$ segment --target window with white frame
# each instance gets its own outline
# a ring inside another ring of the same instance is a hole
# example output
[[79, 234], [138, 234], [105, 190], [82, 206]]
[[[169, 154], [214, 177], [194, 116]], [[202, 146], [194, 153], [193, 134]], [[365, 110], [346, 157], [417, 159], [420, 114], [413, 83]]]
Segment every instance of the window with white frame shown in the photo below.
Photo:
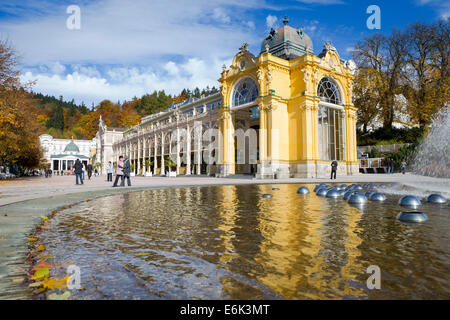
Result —
[[319, 156], [320, 160], [344, 160], [344, 151], [345, 145], [344, 140], [344, 110], [342, 106], [341, 94], [337, 83], [332, 78], [324, 77], [319, 83], [317, 90], [317, 94], [321, 99], [318, 112], [318, 122]]
[[256, 82], [251, 78], [247, 77], [240, 80], [236, 85], [233, 92], [233, 105], [234, 107], [246, 104], [252, 102], [256, 100], [258, 96], [258, 88]]

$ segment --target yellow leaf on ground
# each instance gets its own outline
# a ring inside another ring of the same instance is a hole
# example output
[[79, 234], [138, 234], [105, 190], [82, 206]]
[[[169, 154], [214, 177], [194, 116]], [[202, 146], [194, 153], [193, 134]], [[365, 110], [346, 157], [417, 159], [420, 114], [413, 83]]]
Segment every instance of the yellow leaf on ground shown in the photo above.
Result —
[[53, 279], [45, 280], [44, 283], [44, 287], [48, 288], [50, 290], [60, 289], [64, 289], [67, 288], [67, 282], [70, 277], [71, 276], [66, 276], [66, 277], [59, 279]]
[[149, 252], [142, 252], [140, 253], [133, 254], [137, 257], [142, 256], [146, 256], [150, 254]]
[[23, 278], [14, 278], [16, 279], [12, 279], [12, 282], [18, 283], [16, 282], [21, 282], [25, 279]]
[[64, 293], [60, 295], [55, 293], [51, 294], [48, 296], [49, 300], [67, 300], [71, 295], [70, 291], [65, 291]]
[[29, 288], [33, 288], [42, 286], [42, 283], [38, 282], [35, 282], [31, 284], [30, 283]]
[[39, 251], [44, 251], [45, 249], [45, 245], [39, 245], [37, 249]]
[[45, 221], [48, 220], [48, 217], [44, 216], [40, 217], [43, 218], [41, 219]]
[[29, 243], [30, 242], [34, 242], [38, 240], [37, 239], [32, 237], [28, 238]]
[[49, 269], [47, 268], [42, 268], [38, 270], [37, 270], [34, 274], [33, 278], [39, 280], [45, 279], [44, 278], [49, 276]]

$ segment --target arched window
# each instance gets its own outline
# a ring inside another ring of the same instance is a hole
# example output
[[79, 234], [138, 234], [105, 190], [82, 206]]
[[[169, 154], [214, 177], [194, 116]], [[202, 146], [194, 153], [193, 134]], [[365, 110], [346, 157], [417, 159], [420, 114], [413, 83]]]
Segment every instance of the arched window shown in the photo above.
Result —
[[317, 90], [317, 94], [321, 99], [322, 102], [324, 102], [336, 105], [337, 106], [328, 105], [324, 103], [319, 103], [318, 119], [319, 156], [321, 160], [345, 160], [345, 144], [344, 129], [345, 125], [341, 94], [339, 87], [335, 80], [329, 77], [324, 77], [319, 82]]
[[337, 84], [336, 83], [333, 79], [328, 77], [325, 77], [320, 80], [317, 90], [317, 96], [321, 98], [323, 100], [322, 101], [334, 104], [341, 105], [342, 101], [340, 91]]
[[233, 93], [233, 98], [232, 102], [234, 107], [246, 104], [255, 101], [258, 96], [258, 88], [256, 82], [252, 78], [248, 78], [241, 79], [235, 86]]

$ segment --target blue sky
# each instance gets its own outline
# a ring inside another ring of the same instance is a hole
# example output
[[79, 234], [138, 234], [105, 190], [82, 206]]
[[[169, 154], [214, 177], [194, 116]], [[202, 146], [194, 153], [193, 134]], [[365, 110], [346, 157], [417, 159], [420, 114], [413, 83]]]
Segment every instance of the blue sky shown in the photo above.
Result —
[[[369, 5], [378, 5], [381, 10], [381, 30], [376, 31], [389, 34], [393, 27], [403, 28], [413, 21], [433, 22], [441, 17], [450, 17], [450, 2], [438, 0], [359, 1], [339, 0], [177, 0], [122, 0], [80, 1], [24, 0], [19, 2], [0, 0], [0, 38], [9, 40], [20, 55], [23, 81], [37, 80], [33, 90], [57, 96], [63, 95], [66, 100], [84, 101], [87, 106], [105, 99], [116, 101], [130, 100], [135, 96], [163, 89], [172, 94], [178, 93], [185, 87], [217, 86], [222, 64], [229, 65], [243, 42], [248, 42], [250, 50], [258, 56], [261, 42], [271, 28], [281, 26], [283, 17], [287, 14], [293, 27], [303, 27], [308, 35], [312, 38], [316, 54], [320, 53], [325, 41], [331, 41], [344, 59], [351, 59], [351, 49], [358, 40], [375, 32], [366, 27], [367, 14], [366, 10]], [[69, 5], [78, 5], [81, 10], [81, 30], [69, 30], [66, 26], [67, 15], [66, 10]]]

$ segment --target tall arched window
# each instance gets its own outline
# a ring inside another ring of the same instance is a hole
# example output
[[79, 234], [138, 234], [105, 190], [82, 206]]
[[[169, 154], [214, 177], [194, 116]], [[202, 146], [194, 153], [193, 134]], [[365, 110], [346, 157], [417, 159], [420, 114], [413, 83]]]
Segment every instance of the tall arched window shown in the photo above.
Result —
[[317, 91], [317, 96], [321, 98], [322, 100], [326, 102], [336, 104], [341, 106], [342, 102], [340, 91], [336, 83], [333, 79], [328, 77], [325, 77], [320, 80]]
[[242, 79], [235, 85], [233, 93], [233, 98], [232, 102], [234, 107], [246, 104], [255, 101], [258, 96], [258, 88], [256, 82], [251, 78], [247, 77], [247, 78]]
[[342, 106], [341, 94], [337, 82], [331, 78], [325, 77], [318, 83], [317, 94], [322, 100], [319, 104], [318, 119], [319, 156], [321, 160], [344, 160], [344, 150], [345, 146], [344, 141], [345, 140], [344, 133], [344, 110]]

